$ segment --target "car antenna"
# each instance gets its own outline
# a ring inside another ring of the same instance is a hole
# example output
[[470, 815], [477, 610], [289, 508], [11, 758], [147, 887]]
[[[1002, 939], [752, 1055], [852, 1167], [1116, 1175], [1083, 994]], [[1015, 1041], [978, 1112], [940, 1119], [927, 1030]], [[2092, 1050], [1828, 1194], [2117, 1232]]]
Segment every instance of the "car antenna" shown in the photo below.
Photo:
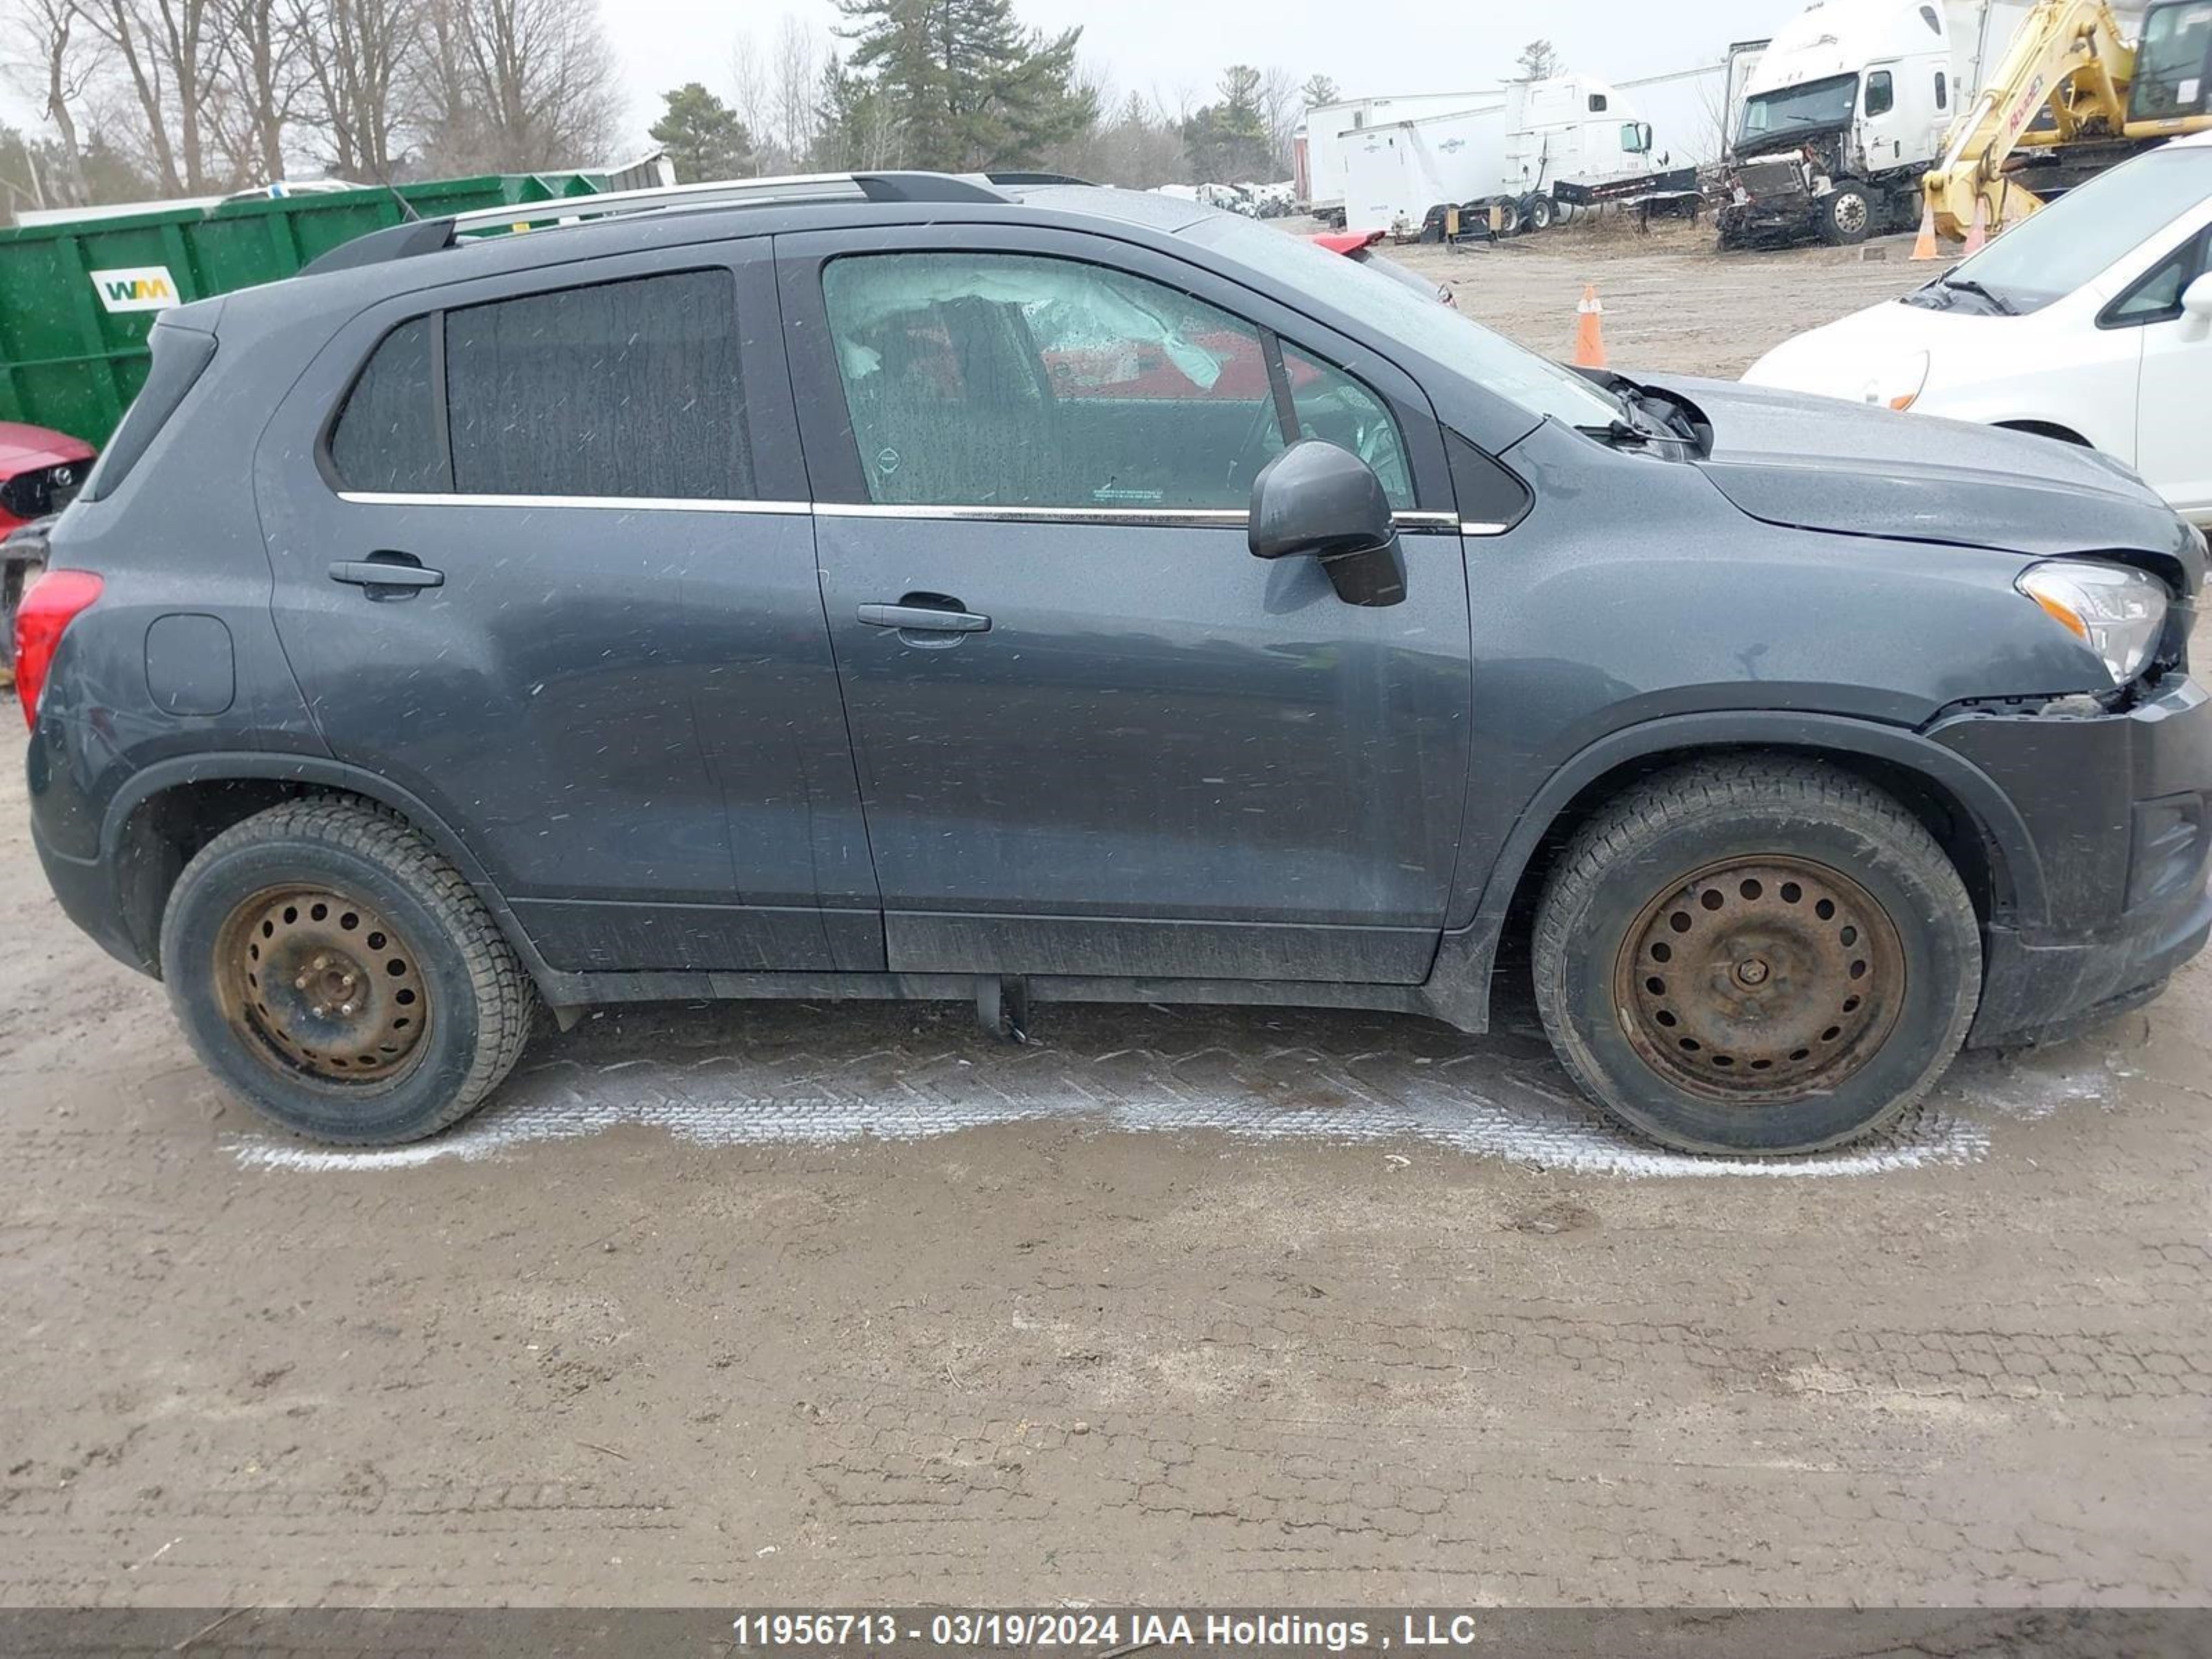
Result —
[[379, 181], [397, 203], [406, 222], [419, 222], [422, 218], [421, 215], [396, 187], [387, 174], [380, 177]]

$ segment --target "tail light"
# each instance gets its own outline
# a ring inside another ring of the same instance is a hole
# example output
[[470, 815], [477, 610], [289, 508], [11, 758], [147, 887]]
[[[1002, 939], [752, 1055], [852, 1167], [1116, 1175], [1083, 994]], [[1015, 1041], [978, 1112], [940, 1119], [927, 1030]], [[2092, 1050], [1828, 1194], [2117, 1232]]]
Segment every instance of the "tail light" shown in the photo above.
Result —
[[14, 669], [17, 692], [28, 727], [36, 730], [39, 702], [53, 656], [68, 626], [100, 598], [105, 586], [100, 575], [76, 570], [50, 570], [40, 577], [21, 598], [15, 617]]

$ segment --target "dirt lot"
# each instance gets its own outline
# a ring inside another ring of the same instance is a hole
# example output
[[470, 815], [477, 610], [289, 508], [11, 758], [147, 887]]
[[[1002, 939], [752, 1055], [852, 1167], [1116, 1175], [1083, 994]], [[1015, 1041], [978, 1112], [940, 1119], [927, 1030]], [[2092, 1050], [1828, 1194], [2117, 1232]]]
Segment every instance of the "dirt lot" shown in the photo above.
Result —
[[[2192, 1601], [2212, 1582], [2212, 970], [2191, 972], [2162, 1005], [2064, 1049], [1966, 1065], [1923, 1115], [1875, 1148], [1763, 1172], [1647, 1155], [1610, 1134], [1525, 1030], [1475, 1042], [1419, 1021], [1344, 1014], [1046, 1009], [1033, 1048], [988, 1045], [956, 1011], [807, 1008], [632, 1011], [536, 1043], [495, 1109], [441, 1143], [392, 1155], [329, 1156], [260, 1131], [196, 1067], [154, 986], [109, 962], [59, 917], [27, 848], [18, 740], [0, 750], [0, 1602], [753, 1603], [994, 1600], [1773, 1603]], [[1543, 349], [1564, 349], [1583, 279], [1601, 281], [1616, 362], [1727, 372], [1790, 331], [1917, 281], [1914, 266], [1822, 252], [1730, 259], [1626, 235], [1419, 258], [1447, 271], [1468, 309]]]

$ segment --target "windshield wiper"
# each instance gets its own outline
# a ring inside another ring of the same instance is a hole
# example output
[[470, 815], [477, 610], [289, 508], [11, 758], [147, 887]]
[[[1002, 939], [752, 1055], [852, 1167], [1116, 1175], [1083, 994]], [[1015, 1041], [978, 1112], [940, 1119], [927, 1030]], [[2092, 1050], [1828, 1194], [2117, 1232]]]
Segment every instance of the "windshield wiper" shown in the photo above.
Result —
[[1648, 446], [1659, 435], [1622, 419], [1615, 419], [1605, 425], [1577, 425], [1576, 429], [1584, 435], [1615, 447], [1630, 446], [1640, 447]]
[[2013, 316], [2019, 314], [2016, 307], [2008, 300], [1975, 280], [1948, 274], [1937, 280], [1941, 286], [1951, 290], [1970, 294], [1984, 300], [2002, 315]]

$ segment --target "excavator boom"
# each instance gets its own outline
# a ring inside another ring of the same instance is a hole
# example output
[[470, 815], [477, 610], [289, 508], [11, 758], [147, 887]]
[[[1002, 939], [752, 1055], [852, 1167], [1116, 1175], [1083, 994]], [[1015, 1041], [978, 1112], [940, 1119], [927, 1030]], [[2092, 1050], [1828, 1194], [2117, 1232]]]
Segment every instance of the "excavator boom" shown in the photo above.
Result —
[[2018, 148], [2056, 148], [2094, 137], [2119, 137], [2125, 126], [2126, 88], [2134, 70], [2134, 54], [2107, 0], [2041, 0], [2018, 30], [1997, 71], [1952, 125], [1942, 158], [1926, 176], [1923, 185], [1940, 234], [1965, 238], [1978, 222], [1993, 229], [2035, 210], [2041, 200], [2006, 174], [2005, 163]]
[[[2212, 103], [2188, 68], [2152, 77], [2159, 85], [2135, 89], [2139, 56], [2107, 0], [2041, 0], [2018, 30], [1997, 71], [1952, 125], [1942, 157], [1923, 181], [1936, 231], [1953, 238], [1968, 237], [1978, 225], [1993, 230], [2026, 216], [2043, 204], [2027, 179], [2074, 183], [2155, 139], [2212, 128]], [[2171, 37], [2187, 53], [2199, 50], [2203, 0], [2167, 0], [2148, 8], [2145, 39]], [[2157, 92], [2156, 107], [2131, 108], [2131, 89]], [[2023, 151], [2055, 162], [2023, 173], [2018, 166]]]

